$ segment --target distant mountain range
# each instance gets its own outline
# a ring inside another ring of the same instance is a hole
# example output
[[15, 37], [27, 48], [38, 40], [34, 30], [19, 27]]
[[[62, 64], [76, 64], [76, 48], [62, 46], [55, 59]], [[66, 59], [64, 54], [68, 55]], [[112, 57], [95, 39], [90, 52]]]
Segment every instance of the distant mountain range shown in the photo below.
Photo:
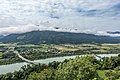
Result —
[[68, 44], [66, 43], [74, 44], [89, 43], [120, 43], [120, 37], [113, 37], [105, 36], [101, 36], [90, 34], [83, 33], [79, 33], [63, 32], [47, 31], [31, 31], [33, 32], [29, 32], [20, 34], [11, 34], [7, 36], [1, 38], [0, 41], [2, 43], [11, 43], [26, 44], [40, 44], [44, 43], [49, 44]]
[[113, 34], [120, 34], [120, 32], [118, 31], [114, 32], [108, 32], [106, 33]]

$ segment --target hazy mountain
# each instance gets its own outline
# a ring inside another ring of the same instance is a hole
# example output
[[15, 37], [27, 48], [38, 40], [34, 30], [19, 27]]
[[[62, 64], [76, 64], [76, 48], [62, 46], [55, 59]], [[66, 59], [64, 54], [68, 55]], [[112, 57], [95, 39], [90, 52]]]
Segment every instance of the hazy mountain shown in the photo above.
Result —
[[114, 32], [108, 32], [106, 33], [113, 34], [120, 34], [120, 32], [118, 31]]
[[2, 35], [0, 35], [0, 39], [1, 39], [5, 36]]
[[7, 43], [12, 43], [27, 44], [39, 44], [43, 43], [52, 44], [64, 44], [68, 43], [73, 44], [88, 43], [120, 43], [120, 39], [116, 37], [102, 36], [95, 35], [91, 34], [79, 33], [63, 32], [47, 31], [31, 31], [33, 32], [29, 32], [20, 34], [11, 34], [7, 36], [6, 36], [0, 40], [0, 42]]

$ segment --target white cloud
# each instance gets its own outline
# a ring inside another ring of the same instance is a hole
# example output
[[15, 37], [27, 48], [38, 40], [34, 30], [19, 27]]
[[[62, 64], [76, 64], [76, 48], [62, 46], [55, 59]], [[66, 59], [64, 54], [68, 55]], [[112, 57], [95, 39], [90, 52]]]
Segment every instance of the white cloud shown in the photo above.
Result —
[[106, 32], [102, 31], [97, 31], [98, 36], [99, 35], [103, 35], [115, 37], [120, 37], [120, 34], [110, 34]]
[[12, 33], [22, 33], [31, 31], [36, 30], [44, 30], [49, 29], [49, 28], [42, 25], [37, 26], [32, 24], [28, 24], [28, 25], [14, 26], [8, 27], [4, 27], [0, 28], [1, 32], [0, 30], [0, 34], [5, 34], [6, 35]]
[[[0, 34], [12, 33], [19, 32], [23, 32], [30, 31], [38, 29], [47, 29], [54, 30], [54, 27], [57, 26], [61, 28], [57, 31], [69, 31], [78, 32], [95, 33], [96, 35], [97, 31], [111, 31], [120, 30], [120, 11], [113, 8], [114, 5], [120, 4], [120, 1], [118, 0], [0, 0]], [[41, 27], [35, 26], [36, 25], [41, 25]], [[45, 22], [50, 22], [49, 24]], [[77, 31], [75, 30], [76, 28], [77, 30]], [[119, 6], [118, 9], [120, 8]], [[28, 25], [31, 24], [33, 25]]]

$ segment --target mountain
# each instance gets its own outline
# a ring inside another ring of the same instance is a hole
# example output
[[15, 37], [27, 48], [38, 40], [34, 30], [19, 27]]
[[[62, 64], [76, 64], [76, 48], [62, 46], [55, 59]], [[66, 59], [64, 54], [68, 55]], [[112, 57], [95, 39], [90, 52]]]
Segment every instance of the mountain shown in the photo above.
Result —
[[0, 39], [1, 39], [5, 36], [2, 35], [0, 35]]
[[50, 44], [68, 44], [66, 43], [74, 44], [89, 43], [120, 43], [120, 38], [114, 37], [104, 36], [100, 36], [91, 34], [79, 33], [63, 32], [47, 31], [31, 31], [33, 32], [29, 32], [20, 34], [11, 34], [7, 36], [3, 37], [5, 38], [0, 39], [0, 42], [5, 43], [11, 43], [26, 44], [39, 44], [43, 43]]
[[108, 32], [106, 33], [113, 34], [120, 34], [120, 32], [118, 31], [114, 32]]

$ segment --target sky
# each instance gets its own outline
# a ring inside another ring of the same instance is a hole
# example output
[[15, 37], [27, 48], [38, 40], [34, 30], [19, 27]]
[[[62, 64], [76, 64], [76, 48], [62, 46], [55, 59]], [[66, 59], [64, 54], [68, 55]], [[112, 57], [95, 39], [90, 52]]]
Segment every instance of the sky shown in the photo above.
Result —
[[[22, 33], [31, 31], [36, 30], [48, 30], [73, 32], [88, 33], [104, 35], [119, 36], [120, 36], [120, 34], [108, 34], [107, 31], [120, 31], [120, 0], [0, 0], [0, 35], [5, 35], [13, 33]], [[57, 27], [58, 29], [55, 28]]]

